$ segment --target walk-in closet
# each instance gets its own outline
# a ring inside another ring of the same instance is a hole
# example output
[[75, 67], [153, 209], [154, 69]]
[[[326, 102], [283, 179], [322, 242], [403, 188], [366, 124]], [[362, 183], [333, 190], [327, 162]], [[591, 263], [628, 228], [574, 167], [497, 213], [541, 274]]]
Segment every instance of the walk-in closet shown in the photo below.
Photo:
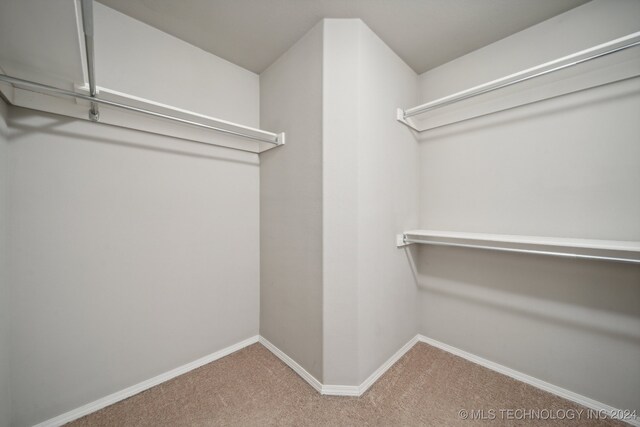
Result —
[[0, 427], [107, 426], [601, 426], [640, 425], [640, 0], [0, 0]]

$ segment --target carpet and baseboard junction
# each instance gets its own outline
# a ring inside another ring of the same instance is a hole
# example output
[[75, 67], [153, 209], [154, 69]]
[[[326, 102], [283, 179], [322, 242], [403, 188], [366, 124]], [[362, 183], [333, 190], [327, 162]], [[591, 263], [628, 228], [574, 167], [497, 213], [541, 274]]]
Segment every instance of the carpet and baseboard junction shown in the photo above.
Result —
[[423, 336], [417, 335], [404, 346], [359, 386], [324, 385], [262, 336], [255, 336], [220, 351], [44, 422], [36, 426], [106, 426], [121, 425], [152, 426], [187, 425], [191, 426], [218, 425], [256, 426], [261, 425], [386, 425], [403, 425], [450, 426], [482, 422], [494, 425], [571, 425], [580, 426], [640, 424], [637, 419], [615, 420], [616, 409]]

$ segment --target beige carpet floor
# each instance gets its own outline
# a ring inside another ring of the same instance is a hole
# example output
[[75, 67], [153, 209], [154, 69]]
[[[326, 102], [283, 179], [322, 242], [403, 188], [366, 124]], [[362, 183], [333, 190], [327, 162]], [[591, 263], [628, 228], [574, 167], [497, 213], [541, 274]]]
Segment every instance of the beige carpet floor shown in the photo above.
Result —
[[[295, 426], [407, 426], [531, 425], [576, 426], [605, 425], [624, 425], [610, 420], [588, 419], [585, 408], [422, 343], [418, 343], [360, 398], [321, 396], [287, 366], [260, 344], [253, 345], [69, 424], [75, 426], [259, 426], [272, 425]], [[565, 419], [539, 420], [523, 419], [523, 409], [541, 410], [538, 418], [556, 417]], [[459, 412], [463, 410], [484, 410], [484, 421], [468, 419], [483, 415], [479, 411], [462, 420]], [[582, 411], [581, 419], [566, 419]]]

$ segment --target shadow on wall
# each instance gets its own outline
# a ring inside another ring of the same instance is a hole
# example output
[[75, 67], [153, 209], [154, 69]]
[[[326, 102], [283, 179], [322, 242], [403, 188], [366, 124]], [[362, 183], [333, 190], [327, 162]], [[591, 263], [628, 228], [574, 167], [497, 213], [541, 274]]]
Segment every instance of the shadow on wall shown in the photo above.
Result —
[[[236, 159], [232, 157], [226, 157], [225, 154], [236, 152], [236, 150], [202, 143], [185, 139], [123, 128], [101, 123], [97, 123], [41, 112], [34, 112], [18, 107], [12, 107], [8, 122], [9, 128], [7, 143], [14, 143], [30, 134], [35, 134], [51, 135], [81, 141], [85, 143], [102, 143], [137, 149], [148, 150], [168, 154], [258, 166], [259, 160]], [[120, 131], [120, 135], [118, 139], [104, 135]], [[184, 144], [178, 149], [172, 148], [177, 140]], [[208, 154], [213, 150], [224, 154], [219, 156]], [[256, 153], [241, 150], [245, 157]], [[147, 135], [146, 141], [142, 141], [141, 135]], [[224, 138], [229, 136], [219, 136]]]
[[500, 311], [513, 313], [550, 323], [582, 328], [640, 344], [640, 266], [629, 264], [580, 260], [571, 260], [526, 254], [501, 254], [473, 249], [432, 247], [411, 245], [405, 250], [419, 290], [443, 295]]

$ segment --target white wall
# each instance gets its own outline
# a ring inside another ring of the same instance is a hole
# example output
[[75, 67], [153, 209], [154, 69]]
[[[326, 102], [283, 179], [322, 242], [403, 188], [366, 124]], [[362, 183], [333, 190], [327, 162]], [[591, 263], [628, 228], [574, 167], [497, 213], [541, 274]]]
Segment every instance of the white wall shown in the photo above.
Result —
[[[640, 144], [640, 78], [636, 78], [423, 133], [420, 144], [420, 229], [627, 240], [640, 240]], [[461, 249], [421, 248], [417, 261], [420, 291], [420, 333], [618, 408], [640, 409], [640, 335], [640, 270], [637, 266], [489, 253]], [[423, 102], [637, 31], [640, 2], [629, 0], [591, 2], [421, 75]], [[638, 68], [636, 60], [623, 66]]]
[[260, 245], [261, 261], [260, 333], [302, 366], [318, 380], [322, 380], [322, 231], [322, 25], [318, 24], [260, 76], [261, 127], [279, 129], [286, 132], [287, 145], [261, 153], [260, 178]]
[[94, 3], [96, 80], [98, 85], [129, 94], [214, 117], [254, 127], [259, 126], [259, 76], [247, 70], [103, 5]]
[[10, 114], [9, 191], [9, 254], [12, 319], [11, 364], [14, 425], [20, 426], [42, 421], [258, 334], [259, 290], [259, 169], [257, 155], [239, 152], [15, 108]]
[[395, 111], [398, 106], [417, 102], [417, 75], [386, 46], [360, 19], [326, 19], [325, 23], [323, 92], [324, 96], [323, 120], [324, 312], [324, 383], [334, 385], [359, 385], [375, 370], [415, 335], [417, 326], [415, 306], [416, 287], [404, 253], [395, 248], [395, 234], [400, 230], [417, 226], [417, 145], [412, 135], [395, 121]]
[[[9, 107], [7, 223], [9, 234], [8, 272], [11, 289], [11, 364], [12, 424], [17, 426], [30, 425], [60, 414], [241, 341], [259, 333], [259, 156], [189, 141]], [[250, 125], [258, 124], [258, 76], [96, 4], [96, 38], [98, 84], [125, 92]], [[224, 137], [212, 133], [211, 139]]]
[[[55, 86], [69, 90], [73, 90], [73, 82], [83, 82], [79, 37], [76, 21], [76, 0], [3, 0], [0, 4], [0, 68], [5, 74]], [[6, 97], [11, 101], [11, 95]]]
[[358, 278], [359, 382], [363, 381], [416, 334], [417, 324], [416, 300], [417, 291], [411, 270], [407, 268], [406, 254], [395, 247], [395, 236], [399, 231], [416, 227], [418, 222], [418, 145], [410, 131], [399, 124], [394, 115], [398, 106], [415, 104], [418, 100], [417, 90], [418, 76], [385, 43], [362, 22], [358, 21], [360, 51], [358, 79], [358, 192], [357, 258]]
[[7, 159], [8, 153], [6, 120], [8, 112], [4, 101], [0, 96], [0, 427], [9, 427], [11, 414], [10, 407], [10, 375], [9, 326], [9, 292], [6, 257], [7, 253], [7, 201], [6, 197], [7, 189]]
[[[638, 79], [532, 105], [423, 134], [421, 148], [421, 226], [425, 228], [468, 231], [629, 240], [640, 239], [640, 195], [636, 190], [640, 172], [636, 161], [640, 148], [637, 143], [638, 129], [636, 124]], [[622, 36], [637, 30], [640, 2], [633, 0], [591, 2], [421, 75], [423, 102]], [[638, 61], [627, 66], [638, 70]]]
[[358, 86], [360, 53], [359, 30], [359, 19], [325, 19], [324, 23], [323, 94], [323, 149], [322, 154], [323, 168], [322, 185], [323, 207], [323, 285], [324, 383], [332, 385], [359, 385], [358, 350], [359, 346], [358, 325], [359, 302], [358, 297], [358, 168], [359, 123]]
[[323, 383], [329, 385], [358, 385], [412, 337], [416, 334], [417, 320], [415, 306], [416, 287], [404, 253], [395, 249], [395, 233], [417, 225], [417, 145], [411, 133], [397, 124], [393, 115], [398, 105], [417, 102], [417, 75], [405, 64], [359, 19], [325, 19], [261, 75], [261, 100], [262, 126], [280, 127], [287, 132], [288, 145], [261, 155], [261, 333]]

